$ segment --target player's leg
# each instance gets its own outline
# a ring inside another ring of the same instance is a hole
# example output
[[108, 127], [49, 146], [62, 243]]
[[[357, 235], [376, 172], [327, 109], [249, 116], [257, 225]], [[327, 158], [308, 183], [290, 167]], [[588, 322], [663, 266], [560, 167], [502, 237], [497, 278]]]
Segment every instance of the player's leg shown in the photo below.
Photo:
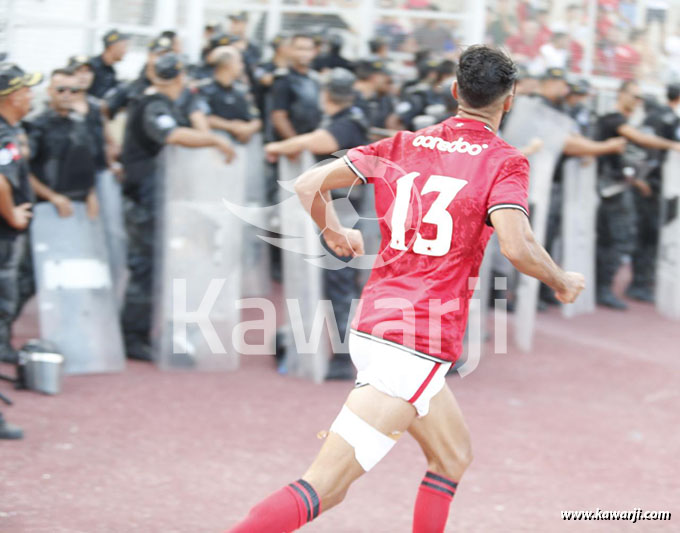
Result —
[[350, 393], [339, 415], [335, 420], [319, 453], [302, 478], [276, 492], [252, 508], [246, 519], [231, 529], [230, 533], [261, 533], [294, 531], [342, 501], [352, 482], [368, 471], [387, 454], [400, 435], [409, 428], [416, 416], [415, 408], [403, 399], [395, 398], [379, 391], [369, 384], [355, 389]]
[[413, 533], [440, 533], [444, 531], [451, 501], [456, 491], [457, 485], [472, 459], [471, 445], [468, 429], [463, 419], [462, 413], [451, 390], [446, 385], [431, 399], [429, 413], [425, 416], [414, 420], [408, 430], [420, 445], [426, 457], [428, 468], [419, 488], [414, 511]]

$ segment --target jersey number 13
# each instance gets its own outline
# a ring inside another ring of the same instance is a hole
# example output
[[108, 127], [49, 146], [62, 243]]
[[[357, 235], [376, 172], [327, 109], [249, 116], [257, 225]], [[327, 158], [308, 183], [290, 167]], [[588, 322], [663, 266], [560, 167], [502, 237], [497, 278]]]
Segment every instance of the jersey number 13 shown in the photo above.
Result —
[[[421, 195], [435, 192], [439, 193], [430, 208], [422, 219], [422, 222], [437, 225], [436, 239], [425, 239], [418, 232], [413, 243], [413, 252], [420, 254], [432, 256], [443, 256], [450, 251], [453, 229], [453, 218], [447, 209], [460, 190], [467, 184], [466, 180], [440, 175], [430, 175], [420, 192]], [[419, 172], [411, 172], [397, 180], [396, 196], [391, 221], [391, 236], [390, 245], [393, 249], [405, 251], [408, 249], [405, 240], [406, 224], [414, 181], [420, 174]]]

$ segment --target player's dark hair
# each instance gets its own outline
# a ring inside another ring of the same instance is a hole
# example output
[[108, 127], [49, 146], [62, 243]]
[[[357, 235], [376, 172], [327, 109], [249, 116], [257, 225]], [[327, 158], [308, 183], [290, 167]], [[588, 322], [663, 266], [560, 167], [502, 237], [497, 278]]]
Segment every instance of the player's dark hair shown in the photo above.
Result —
[[160, 37], [166, 37], [170, 39], [175, 39], [177, 36], [177, 32], [174, 30], [163, 30], [159, 36]]
[[516, 66], [510, 57], [498, 49], [482, 45], [475, 45], [466, 49], [460, 57], [456, 74], [459, 90], [459, 96], [467, 104], [473, 108], [483, 108], [493, 103], [511, 91], [517, 79], [518, 71]]
[[666, 92], [666, 94], [668, 101], [675, 101], [679, 99], [680, 97], [680, 85], [679, 83], [676, 83], [668, 85]]

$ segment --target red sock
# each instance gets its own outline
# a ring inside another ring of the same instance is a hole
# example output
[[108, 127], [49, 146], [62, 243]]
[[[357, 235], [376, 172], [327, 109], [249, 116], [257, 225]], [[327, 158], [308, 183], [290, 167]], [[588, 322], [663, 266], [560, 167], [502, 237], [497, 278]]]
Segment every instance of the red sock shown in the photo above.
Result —
[[415, 505], [413, 524], [413, 533], [443, 533], [448, 516], [450, 504], [456, 490], [457, 483], [443, 476], [427, 471], [420, 485]]
[[318, 516], [321, 511], [321, 504], [317, 494], [309, 483], [300, 479], [274, 493], [253, 507], [246, 518], [226, 533], [288, 533], [294, 531]]

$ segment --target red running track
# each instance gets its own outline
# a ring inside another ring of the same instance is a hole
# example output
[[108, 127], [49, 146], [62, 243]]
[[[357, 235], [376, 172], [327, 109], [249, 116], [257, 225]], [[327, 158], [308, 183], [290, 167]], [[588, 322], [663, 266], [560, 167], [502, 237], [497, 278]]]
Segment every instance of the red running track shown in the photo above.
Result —
[[[123, 374], [66, 378], [63, 393], [56, 397], [13, 391], [4, 383], [0, 389], [14, 398], [16, 406], [2, 409], [8, 418], [25, 429], [25, 441], [0, 443], [0, 531], [4, 533], [184, 533], [224, 531], [264, 496], [300, 476], [318, 449], [317, 431], [328, 428], [350, 388], [350, 383], [315, 384], [277, 374], [269, 357], [249, 357], [238, 372], [228, 374], [164, 373], [147, 364], [131, 363]], [[678, 324], [661, 319], [650, 306], [634, 305], [628, 314], [599, 310], [595, 315], [564, 321], [555, 310], [539, 316], [534, 353], [488, 356], [471, 376], [447, 378], [463, 409], [472, 433], [475, 458], [454, 499], [447, 531], [492, 533], [521, 532], [557, 532], [680, 531], [680, 360]], [[409, 533], [412, 507], [425, 464], [415, 443], [405, 436], [381, 464], [357, 482], [342, 505], [321, 516], [302, 531], [333, 533]], [[624, 523], [620, 522], [563, 522], [559, 511], [599, 509], [626, 510], [638, 507], [673, 512], [671, 522]]]

